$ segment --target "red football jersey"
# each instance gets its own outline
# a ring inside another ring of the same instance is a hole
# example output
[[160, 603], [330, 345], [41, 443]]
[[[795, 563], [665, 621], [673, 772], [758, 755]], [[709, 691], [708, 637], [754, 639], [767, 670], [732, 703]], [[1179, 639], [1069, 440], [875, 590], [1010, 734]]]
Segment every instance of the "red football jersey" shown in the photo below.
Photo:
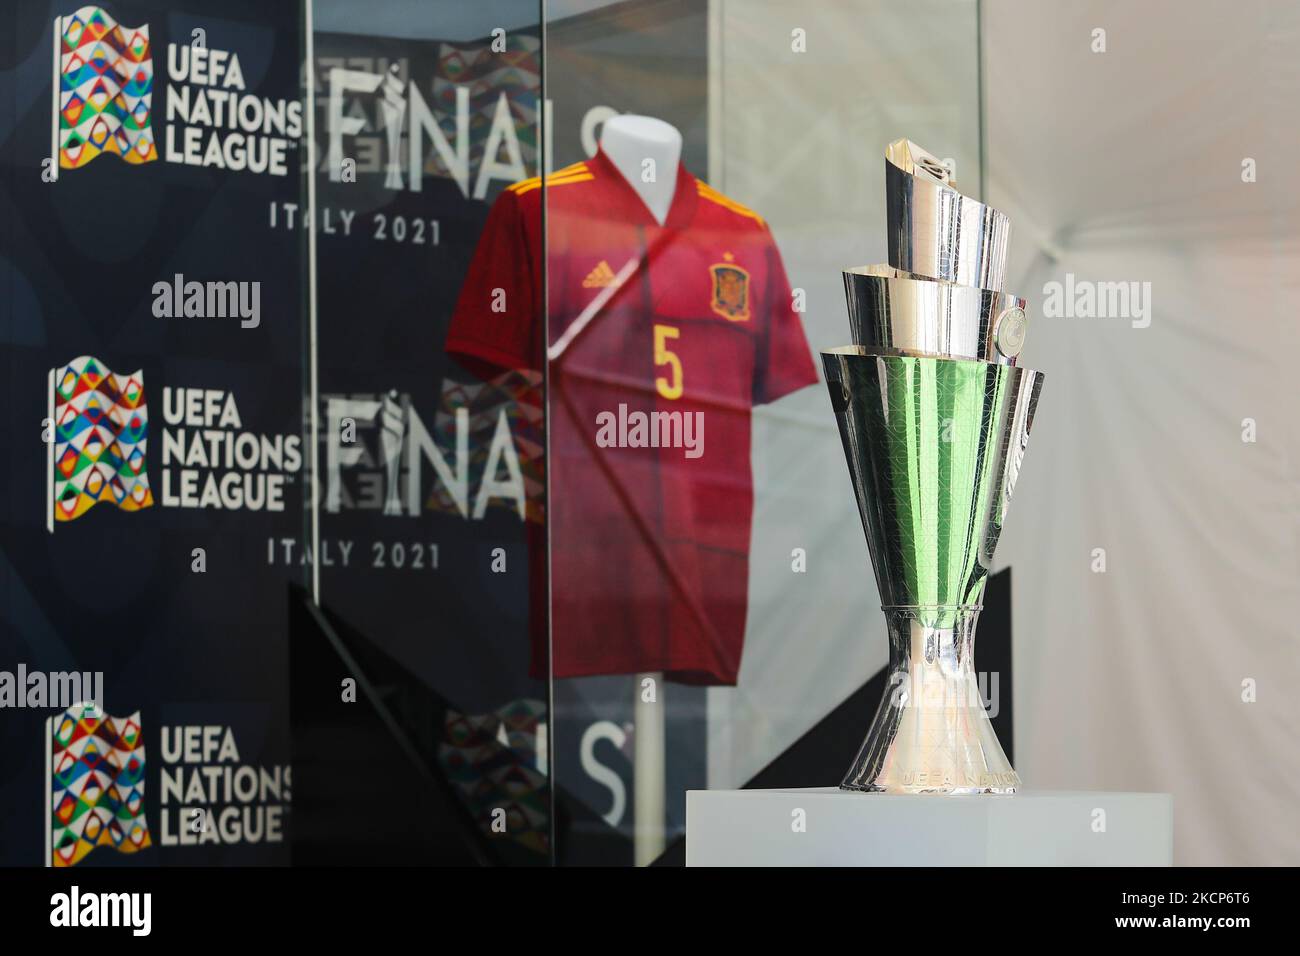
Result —
[[762, 218], [679, 168], [673, 204], [662, 227], [602, 151], [592, 159], [557, 171], [546, 181], [546, 241], [543, 245], [541, 180], [525, 180], [504, 190], [491, 210], [452, 319], [446, 348], [478, 367], [542, 368], [542, 275], [546, 272], [549, 310], [549, 525], [551, 540], [552, 673], [558, 677], [662, 671], [671, 679], [697, 684], [735, 684], [745, 629], [752, 508], [751, 409], [818, 380], [775, 241]]

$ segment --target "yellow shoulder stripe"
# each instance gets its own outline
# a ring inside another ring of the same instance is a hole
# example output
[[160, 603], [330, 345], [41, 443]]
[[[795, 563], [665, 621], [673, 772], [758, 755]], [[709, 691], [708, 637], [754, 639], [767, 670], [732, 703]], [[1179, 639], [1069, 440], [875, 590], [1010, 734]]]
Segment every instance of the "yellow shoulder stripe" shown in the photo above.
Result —
[[[552, 182], [578, 174], [587, 173], [590, 178], [585, 162], [579, 162], [550, 173], [546, 184], [551, 186]], [[526, 191], [541, 185], [541, 176], [535, 176], [515, 183], [507, 187], [508, 190], [517, 192], [521, 190]]]
[[[548, 178], [545, 185], [548, 189], [571, 184], [588, 181], [595, 178], [591, 173], [581, 173], [560, 178]], [[542, 184], [540, 180], [517, 184], [512, 188], [517, 196], [522, 195], [534, 189], [541, 188]]]
[[701, 180], [697, 180], [697, 190], [700, 197], [708, 200], [740, 215], [754, 219], [761, 225], [765, 225], [763, 218], [752, 210], [719, 192]]

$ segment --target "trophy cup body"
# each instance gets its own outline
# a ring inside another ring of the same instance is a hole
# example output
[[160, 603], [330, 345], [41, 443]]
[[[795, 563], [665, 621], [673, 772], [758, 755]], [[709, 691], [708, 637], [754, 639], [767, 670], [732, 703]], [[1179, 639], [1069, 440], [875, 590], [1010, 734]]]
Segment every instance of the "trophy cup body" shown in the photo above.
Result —
[[886, 155], [891, 264], [850, 269], [844, 273], [854, 345], [822, 351], [823, 364], [888, 627], [890, 663], [886, 692], [862, 746], [841, 787], [871, 792], [1013, 793], [1020, 783], [996, 737], [983, 704], [973, 660], [974, 637], [985, 583], [1029, 436], [1043, 375], [1015, 365], [1025, 334], [1024, 301], [1000, 289], [1009, 225], [1003, 215], [955, 191], [942, 165], [906, 140], [891, 145]]

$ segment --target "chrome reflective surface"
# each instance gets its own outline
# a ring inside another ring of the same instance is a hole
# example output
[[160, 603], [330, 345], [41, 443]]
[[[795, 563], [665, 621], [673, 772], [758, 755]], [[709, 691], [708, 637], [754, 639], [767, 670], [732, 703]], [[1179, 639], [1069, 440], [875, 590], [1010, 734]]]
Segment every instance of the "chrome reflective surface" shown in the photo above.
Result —
[[[890, 625], [891, 682], [862, 749], [842, 786], [851, 789], [893, 792], [1013, 792], [1017, 782], [982, 706], [965, 694], [975, 683], [972, 654], [975, 624], [987, 576], [1026, 446], [1044, 376], [1035, 371], [1003, 364], [927, 357], [874, 354], [860, 345], [822, 351], [824, 369], [883, 606]], [[906, 675], [910, 692], [897, 685]]]
[[1019, 473], [1044, 376], [1016, 364], [1028, 331], [1024, 300], [1003, 291], [1009, 224], [1006, 216], [956, 191], [949, 166], [905, 138], [885, 150], [889, 265], [853, 268], [843, 273], [854, 345], [822, 351], [823, 365], [888, 626], [890, 659], [888, 688], [842, 788], [885, 793], [1013, 793], [1020, 782], [1001, 748], [980, 697], [973, 656], [975, 630], [987, 576]]
[[952, 614], [942, 609], [978, 604], [1025, 450], [1044, 376], [1026, 368], [984, 362], [873, 354], [865, 347], [848, 346], [822, 351], [823, 365], [883, 606], [930, 606], [936, 625], [951, 626]]
[[1006, 215], [955, 190], [952, 178], [937, 160], [908, 140], [898, 140], [887, 148], [885, 166], [889, 264], [899, 270], [998, 292], [1003, 290], [1010, 226]]
[[886, 694], [880, 704], [867, 737], [842, 784], [843, 789], [891, 793], [1014, 793], [1021, 782], [1002, 750], [984, 706], [973, 660], [973, 640], [979, 607], [961, 608], [949, 627], [938, 627], [922, 620], [924, 609], [886, 609], [891, 652]]
[[1024, 341], [1026, 300], [1008, 293], [966, 286], [916, 276], [883, 264], [852, 268], [843, 273], [853, 343], [886, 351], [1014, 364]]

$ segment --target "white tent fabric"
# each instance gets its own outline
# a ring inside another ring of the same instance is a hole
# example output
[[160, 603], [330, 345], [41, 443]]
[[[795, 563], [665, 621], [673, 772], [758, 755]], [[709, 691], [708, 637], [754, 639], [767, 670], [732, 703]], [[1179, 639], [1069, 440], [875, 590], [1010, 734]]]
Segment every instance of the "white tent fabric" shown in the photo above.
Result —
[[[987, 0], [981, 5], [986, 198], [1013, 218], [1010, 288], [1029, 298], [1031, 322], [1023, 363], [1047, 373], [1043, 397], [997, 561], [1014, 569], [1016, 765], [1029, 788], [1170, 791], [1175, 797], [1175, 861], [1182, 864], [1300, 864], [1300, 832], [1291, 821], [1300, 800], [1300, 473], [1300, 383], [1293, 365], [1300, 353], [1300, 201], [1292, 172], [1300, 147], [1300, 7], [1261, 0], [1045, 3], [1040, 0]], [[805, 325], [814, 348], [840, 343], [848, 336], [838, 273], [843, 266], [884, 260], [880, 157], [885, 142], [904, 135], [957, 162], [958, 183], [973, 191], [976, 102], [974, 3], [817, 5], [799, 13], [809, 41], [806, 59], [790, 55], [788, 4], [716, 2], [713, 182], [769, 218], [795, 285], [809, 292]], [[883, 627], [826, 397], [810, 389], [756, 415], [756, 514], [751, 576], [751, 616], [739, 688], [710, 691], [709, 786], [740, 784], [884, 663]], [[1043, 311], [1053, 283], [1150, 282], [1150, 318], [1048, 317]], [[791, 548], [807, 548], [808, 574], [790, 574]], [[1254, 160], [1257, 182], [1242, 181], [1245, 160]], [[1105, 30], [1105, 52], [1092, 52], [1098, 30]]]
[[[1032, 318], [1023, 363], [1046, 372], [1046, 383], [998, 562], [1014, 566], [1016, 766], [1029, 787], [1172, 791], [1177, 864], [1300, 864], [1300, 833], [1293, 821], [1300, 799], [1300, 520], [1300, 385], [1295, 364], [1300, 353], [1300, 204], [1294, 172], [1300, 141], [1295, 102], [1300, 89], [1300, 6], [1251, 0], [1231, 4], [1168, 2], [1071, 4], [986, 0], [983, 10], [988, 201], [1011, 215], [1014, 227], [1010, 288], [1029, 298]], [[1150, 282], [1150, 325], [1119, 318], [1051, 318], [1042, 313], [1051, 284], [1069, 275], [1077, 282]], [[1254, 159], [1258, 181], [1242, 182], [1245, 160]], [[1105, 30], [1105, 53], [1093, 51], [1095, 29]], [[1104, 549], [1105, 572], [1096, 571], [1095, 549]]]

